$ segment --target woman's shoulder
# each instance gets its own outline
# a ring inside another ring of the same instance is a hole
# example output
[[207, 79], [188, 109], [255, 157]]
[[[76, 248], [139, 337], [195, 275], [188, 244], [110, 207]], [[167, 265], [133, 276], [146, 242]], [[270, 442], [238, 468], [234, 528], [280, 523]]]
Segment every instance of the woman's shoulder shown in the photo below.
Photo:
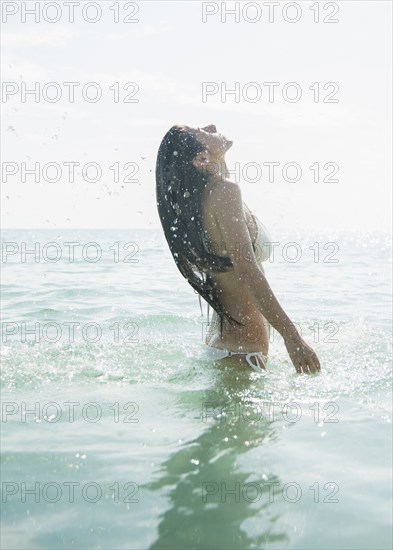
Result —
[[230, 193], [234, 195], [241, 196], [241, 190], [239, 184], [229, 179], [220, 179], [214, 180], [205, 188], [210, 196], [220, 197], [224, 194]]

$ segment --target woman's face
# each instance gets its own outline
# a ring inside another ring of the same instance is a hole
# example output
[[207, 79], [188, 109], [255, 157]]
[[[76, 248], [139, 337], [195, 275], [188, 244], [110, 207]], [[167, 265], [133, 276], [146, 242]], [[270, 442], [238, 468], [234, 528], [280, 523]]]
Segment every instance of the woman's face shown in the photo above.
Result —
[[227, 150], [232, 146], [233, 142], [229, 140], [222, 134], [217, 132], [216, 126], [213, 123], [204, 127], [190, 128], [190, 130], [199, 142], [200, 142], [206, 147], [206, 151], [210, 154], [212, 158], [216, 158], [223, 157]]

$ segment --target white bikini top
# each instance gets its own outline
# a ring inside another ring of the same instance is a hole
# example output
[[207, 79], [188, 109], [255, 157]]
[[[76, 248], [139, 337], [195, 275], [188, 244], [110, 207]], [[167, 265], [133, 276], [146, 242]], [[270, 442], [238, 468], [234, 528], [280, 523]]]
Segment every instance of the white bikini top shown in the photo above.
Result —
[[270, 244], [272, 241], [271, 236], [268, 230], [265, 225], [261, 222], [257, 216], [251, 212], [253, 218], [256, 224], [257, 230], [257, 235], [255, 240], [253, 244], [254, 250], [255, 255], [258, 263], [266, 261], [269, 259], [271, 252], [271, 248]]
[[[271, 236], [267, 228], [251, 210], [247, 207], [255, 224], [256, 228], [256, 237], [253, 243], [253, 247], [257, 262], [260, 263], [268, 260], [270, 256], [271, 252]], [[205, 230], [202, 237], [207, 248], [209, 248], [209, 240], [208, 235]]]

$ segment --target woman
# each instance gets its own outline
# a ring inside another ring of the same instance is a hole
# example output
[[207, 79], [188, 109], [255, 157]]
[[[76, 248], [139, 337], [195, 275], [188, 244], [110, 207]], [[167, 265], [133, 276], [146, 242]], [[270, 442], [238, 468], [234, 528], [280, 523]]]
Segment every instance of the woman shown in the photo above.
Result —
[[225, 154], [232, 144], [212, 124], [202, 128], [196, 128], [184, 125], [175, 125], [166, 133], [159, 147], [156, 168], [156, 186], [157, 206], [166, 239], [177, 267], [193, 288], [205, 299], [215, 312], [215, 319], [220, 321], [219, 331], [215, 332], [215, 322], [207, 335], [206, 344], [229, 353], [222, 361], [234, 361], [249, 365], [255, 370], [265, 370], [269, 344], [269, 324], [283, 336], [289, 356], [298, 372], [313, 373], [320, 370], [320, 363], [314, 351], [301, 337], [293, 324], [280, 305], [272, 291], [256, 256], [257, 237], [264, 237], [264, 227], [243, 203], [240, 186], [229, 180]]

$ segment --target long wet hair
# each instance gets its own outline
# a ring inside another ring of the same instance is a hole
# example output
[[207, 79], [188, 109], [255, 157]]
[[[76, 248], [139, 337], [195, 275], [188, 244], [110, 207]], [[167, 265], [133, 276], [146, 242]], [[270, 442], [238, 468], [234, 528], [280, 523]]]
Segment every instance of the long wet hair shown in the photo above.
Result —
[[192, 162], [196, 155], [207, 148], [189, 132], [189, 127], [184, 125], [173, 125], [163, 138], [158, 151], [156, 166], [156, 202], [159, 215], [166, 239], [175, 262], [180, 272], [197, 293], [202, 296], [217, 313], [220, 318], [220, 334], [222, 336], [223, 318], [238, 325], [244, 325], [224, 311], [221, 306], [216, 288], [210, 273], [227, 271], [234, 267], [230, 257], [213, 254], [206, 248], [202, 220], [202, 192], [210, 180], [207, 171], [197, 169]]

